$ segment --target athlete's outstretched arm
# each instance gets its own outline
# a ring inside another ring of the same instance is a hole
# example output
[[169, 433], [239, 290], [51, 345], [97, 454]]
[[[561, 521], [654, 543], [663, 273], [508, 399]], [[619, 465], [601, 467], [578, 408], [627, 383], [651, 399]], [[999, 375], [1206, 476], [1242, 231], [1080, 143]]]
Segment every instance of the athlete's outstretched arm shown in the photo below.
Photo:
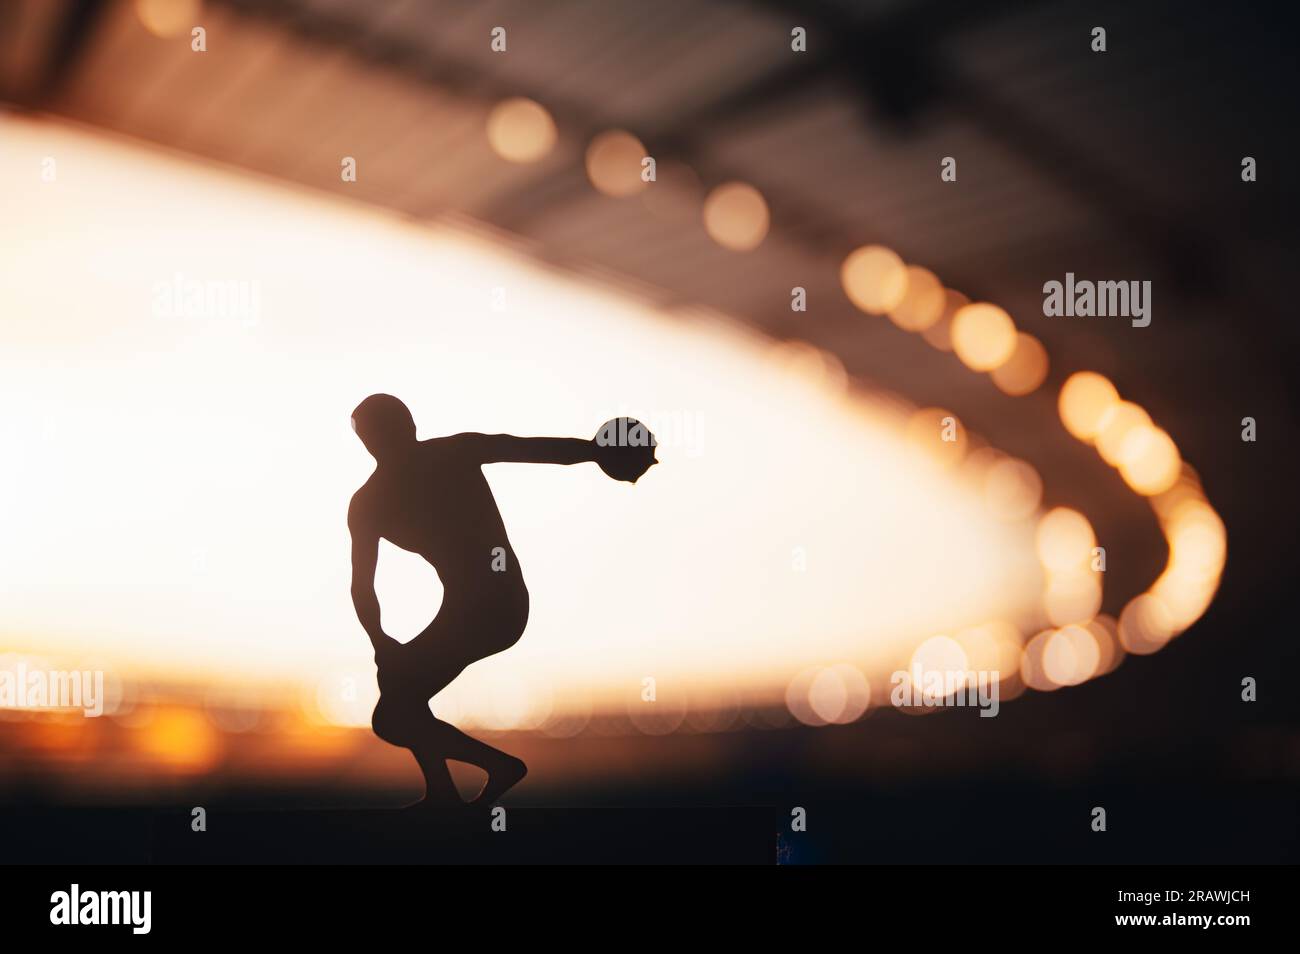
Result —
[[544, 463], [568, 465], [596, 460], [597, 447], [594, 441], [572, 438], [535, 437], [527, 438], [503, 434], [495, 435], [464, 433], [451, 438], [472, 449], [475, 456], [481, 463], [508, 462]]
[[351, 594], [357, 616], [370, 639], [377, 653], [388, 646], [390, 640], [382, 630], [380, 605], [375, 591], [374, 580], [377, 562], [379, 537], [368, 525], [367, 521], [359, 515], [355, 504], [349, 508], [348, 523], [352, 541], [352, 571]]

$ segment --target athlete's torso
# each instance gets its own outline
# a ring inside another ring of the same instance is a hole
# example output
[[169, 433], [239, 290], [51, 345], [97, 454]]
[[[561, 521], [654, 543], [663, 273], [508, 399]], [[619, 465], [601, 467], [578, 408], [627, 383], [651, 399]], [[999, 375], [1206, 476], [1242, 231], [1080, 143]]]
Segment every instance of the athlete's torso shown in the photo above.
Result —
[[455, 437], [420, 442], [417, 451], [399, 467], [392, 465], [379, 467], [357, 494], [368, 523], [377, 534], [403, 549], [421, 555], [436, 569], [444, 586], [444, 605], [514, 602], [527, 599], [526, 589], [498, 507], [479, 462], [460, 450]]

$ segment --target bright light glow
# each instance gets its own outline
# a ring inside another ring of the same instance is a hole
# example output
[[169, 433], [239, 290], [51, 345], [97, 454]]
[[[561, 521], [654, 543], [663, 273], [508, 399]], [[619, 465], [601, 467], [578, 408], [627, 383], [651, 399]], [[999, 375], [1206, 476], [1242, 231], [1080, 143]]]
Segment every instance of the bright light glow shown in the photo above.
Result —
[[1059, 411], [1063, 424], [1072, 435], [1081, 441], [1090, 442], [1096, 439], [1103, 418], [1113, 404], [1119, 401], [1118, 392], [1108, 379], [1094, 372], [1077, 372], [1069, 377], [1062, 387], [1059, 398]]
[[646, 155], [645, 147], [635, 136], [623, 130], [610, 130], [597, 135], [588, 146], [585, 159], [587, 174], [594, 187], [604, 194], [615, 197], [624, 197], [643, 191], [649, 184], [642, 176], [643, 169], [642, 162]]
[[1087, 564], [1096, 541], [1092, 526], [1084, 515], [1070, 508], [1058, 507], [1045, 514], [1039, 522], [1036, 539], [1037, 552], [1045, 567], [1055, 573], [1068, 573], [1076, 571]]
[[1047, 376], [1049, 364], [1046, 350], [1036, 338], [1024, 333], [1017, 333], [1015, 349], [1009, 359], [991, 372], [991, 377], [997, 387], [1008, 395], [1019, 396], [1031, 393], [1039, 387]]
[[1222, 570], [1226, 560], [1226, 533], [1223, 522], [1210, 506], [1202, 501], [1191, 500], [1182, 504], [1171, 513], [1167, 520], [1167, 532], [1171, 554], [1170, 567], [1175, 574], [1193, 580], [1205, 581], [1216, 577]]
[[981, 372], [990, 371], [1001, 366], [1011, 358], [1015, 350], [1017, 341], [1015, 326], [1010, 316], [998, 306], [983, 302], [963, 306], [954, 316], [952, 330], [952, 341], [954, 350], [960, 360], [972, 370]]
[[860, 671], [852, 665], [842, 663], [820, 669], [812, 679], [808, 689], [808, 707], [822, 723], [847, 724], [861, 717], [868, 707], [869, 685]]
[[890, 249], [877, 245], [867, 245], [857, 249], [847, 256], [841, 267], [841, 283], [846, 294], [855, 306], [866, 313], [876, 315], [886, 313], [902, 301], [908, 287], [908, 275], [902, 259]]
[[158, 709], [144, 730], [142, 745], [146, 752], [160, 763], [179, 773], [199, 773], [210, 769], [219, 755], [220, 741], [216, 731], [200, 710], [167, 705]]
[[1121, 452], [1126, 439], [1133, 430], [1151, 424], [1150, 418], [1146, 411], [1139, 406], [1129, 401], [1120, 401], [1113, 404], [1103, 413], [1099, 422], [1096, 443], [1098, 452], [1105, 461], [1112, 466], [1120, 466], [1122, 462]]
[[984, 478], [985, 502], [991, 513], [1002, 519], [1011, 521], [1027, 519], [1038, 509], [1042, 493], [1042, 481], [1036, 470], [1024, 461], [1008, 458], [1004, 458], [994, 463], [987, 471]]
[[1121, 475], [1132, 490], [1145, 496], [1160, 494], [1174, 485], [1181, 471], [1181, 461], [1176, 445], [1165, 431], [1150, 425], [1145, 425], [1131, 429], [1123, 439], [1119, 452]]
[[1100, 654], [1096, 672], [1097, 677], [1113, 671], [1123, 660], [1125, 652], [1118, 639], [1118, 621], [1106, 614], [1100, 614], [1084, 625], [1093, 636]]
[[769, 213], [767, 204], [758, 190], [746, 183], [730, 182], [719, 186], [711, 191], [705, 200], [703, 214], [705, 228], [712, 239], [726, 248], [736, 251], [749, 251], [761, 244], [768, 231]]
[[1133, 654], [1150, 654], [1160, 649], [1175, 635], [1176, 621], [1163, 600], [1152, 593], [1144, 593], [1135, 597], [1126, 604], [1119, 618], [1119, 637], [1124, 649]]
[[967, 664], [971, 671], [996, 673], [999, 681], [1019, 673], [1022, 637], [1017, 627], [1006, 621], [995, 621], [958, 632], [954, 638], [966, 655]]
[[966, 430], [953, 412], [940, 408], [925, 408], [915, 411], [909, 418], [905, 431], [908, 444], [920, 458], [933, 463], [944, 469], [955, 468], [964, 458], [968, 445]]
[[510, 162], [521, 163], [536, 162], [550, 153], [557, 139], [556, 126], [549, 112], [535, 101], [520, 96], [504, 100], [492, 109], [487, 122], [487, 133], [489, 144], [498, 155]]
[[1082, 571], [1051, 576], [1044, 592], [1044, 609], [1050, 622], [1057, 626], [1088, 622], [1100, 611], [1103, 595], [1099, 575]]
[[1042, 663], [1043, 674], [1057, 685], [1076, 685], [1094, 676], [1101, 662], [1101, 653], [1095, 636], [1085, 626], [1069, 625], [1049, 635], [1043, 650]]
[[135, 11], [141, 23], [148, 31], [161, 38], [171, 38], [190, 31], [193, 27], [198, 26], [202, 8], [201, 0], [135, 0]]
[[926, 640], [918, 646], [912, 655], [908, 669], [909, 675], [919, 669], [923, 679], [921, 689], [925, 688], [926, 674], [937, 673], [943, 674], [945, 687], [949, 685], [958, 690], [966, 685], [968, 673], [972, 671], [966, 651], [961, 642], [946, 635], [939, 635]]
[[[0, 419], [0, 439], [14, 465], [0, 471], [0, 579], [5, 607], [0, 634], [8, 645], [81, 659], [92, 649], [125, 674], [248, 686], [291, 683], [321, 720], [357, 725], [372, 683], [357, 682], [358, 698], [321, 685], [342, 672], [373, 680], [372, 653], [350, 606], [346, 503], [374, 466], [349, 428], [348, 414], [362, 396], [381, 389], [405, 398], [424, 437], [465, 431], [587, 435], [612, 415], [636, 413], [659, 433], [661, 464], [636, 486], [611, 483], [595, 468], [499, 464], [486, 468], [534, 599], [528, 631], [513, 649], [470, 667], [436, 703], [486, 725], [537, 725], [563, 736], [599, 709], [622, 708], [650, 673], [666, 706], [680, 684], [692, 701], [731, 698], [738, 689], [780, 693], [794, 671], [840, 659], [876, 682], [927, 635], [1037, 611], [1041, 579], [1028, 530], [986, 512], [983, 488], [915, 459], [890, 404], [846, 395], [827, 361], [815, 381], [774, 364], [770, 343], [720, 321], [682, 321], [632, 299], [558, 275], [463, 231], [429, 228], [38, 120], [3, 119], [0, 175], [9, 186], [0, 228], [0, 400], [13, 411]], [[386, 624], [398, 638], [414, 636], [438, 609], [442, 585], [423, 560], [384, 544], [377, 579]], [[223, 301], [172, 295], [179, 282], [241, 282], [248, 294]], [[168, 752], [204, 735], [194, 724], [168, 721], [156, 744]], [[41, 157], [60, 156], [58, 181], [41, 182]], [[493, 696], [505, 686], [528, 686], [523, 705]]]
[[935, 275], [928, 270], [917, 266], [908, 266], [906, 270], [907, 280], [906, 290], [900, 302], [889, 310], [889, 317], [900, 328], [912, 332], [922, 331], [934, 325], [942, 316], [946, 301], [945, 289]]

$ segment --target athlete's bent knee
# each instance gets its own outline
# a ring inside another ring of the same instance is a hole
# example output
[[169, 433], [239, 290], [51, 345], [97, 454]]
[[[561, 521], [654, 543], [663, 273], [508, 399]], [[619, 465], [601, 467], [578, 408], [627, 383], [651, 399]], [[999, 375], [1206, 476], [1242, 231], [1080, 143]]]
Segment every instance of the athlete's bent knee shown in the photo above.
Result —
[[409, 747], [417, 736], [418, 728], [408, 709], [392, 700], [381, 698], [372, 715], [371, 725], [376, 736], [390, 744], [401, 747]]

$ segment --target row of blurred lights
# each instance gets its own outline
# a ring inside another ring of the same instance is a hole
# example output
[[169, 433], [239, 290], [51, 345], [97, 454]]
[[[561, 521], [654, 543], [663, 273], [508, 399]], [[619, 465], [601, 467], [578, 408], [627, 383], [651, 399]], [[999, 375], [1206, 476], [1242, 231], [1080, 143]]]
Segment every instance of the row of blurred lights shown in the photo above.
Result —
[[919, 333], [933, 348], [954, 353], [970, 370], [989, 374], [996, 386], [1009, 395], [1020, 396], [1036, 390], [1046, 378], [1048, 367], [1047, 351], [1035, 337], [1017, 330], [1011, 317], [1001, 307], [985, 302], [972, 303], [964, 294], [945, 287], [931, 271], [915, 265], [907, 265], [893, 250], [874, 244], [858, 248], [848, 255], [841, 266], [841, 284], [851, 303], [869, 315], [887, 315], [896, 326], [908, 332]]
[[[695, 213], [696, 207], [702, 208], [703, 224], [710, 237], [720, 245], [740, 252], [756, 248], [768, 234], [770, 216], [766, 200], [756, 188], [743, 182], [727, 182], [716, 187], [701, 199], [704, 190], [698, 177], [687, 165], [671, 160], [659, 166], [636, 136], [624, 130], [610, 129], [595, 135], [585, 149], [584, 164], [588, 179], [595, 189], [606, 196], [624, 198], [641, 194], [650, 210], [667, 217]], [[487, 141], [497, 156], [514, 163], [535, 163], [549, 156], [558, 141], [558, 132], [551, 114], [539, 103], [520, 96], [500, 101], [488, 114]], [[665, 195], [649, 187], [664, 178], [670, 179], [672, 187]], [[652, 161], [654, 170], [652, 180], [649, 171]]]
[[[1226, 529], [1204, 494], [1195, 471], [1183, 461], [1174, 440], [1136, 403], [1122, 399], [1113, 384], [1101, 374], [1085, 371], [1070, 375], [1059, 392], [1058, 409], [1062, 424], [1073, 437], [1096, 448], [1103, 461], [1115, 468], [1130, 489], [1149, 500], [1170, 550], [1166, 568], [1149, 589], [1129, 600], [1117, 619], [1101, 613], [1104, 557], [1087, 517], [1063, 506], [1041, 515], [1035, 532], [1036, 550], [1046, 578], [1042, 609], [1049, 626], [1027, 639], [1010, 623], [993, 623], [955, 639], [940, 635], [920, 644], [910, 665], [942, 672], [992, 671], [999, 674], [1002, 699], [1029, 688], [1048, 691], [1113, 672], [1127, 653], [1148, 654], [1159, 650], [1203, 615], [1217, 590], [1226, 558]], [[933, 347], [952, 352], [973, 372], [988, 373], [997, 387], [1013, 397], [1032, 393], [1047, 379], [1048, 355], [1040, 341], [1016, 329], [1010, 315], [994, 304], [970, 301], [960, 293], [944, 287], [932, 272], [906, 264], [891, 249], [869, 244], [847, 255], [840, 272], [845, 294], [856, 307], [870, 315], [887, 315], [900, 329], [921, 334]], [[863, 685], [840, 663], [799, 675], [791, 684], [787, 702], [798, 719], [809, 724], [851, 721], [865, 711], [868, 696], [851, 688]], [[1037, 509], [1042, 482], [1030, 464], [1003, 457], [985, 471], [986, 504], [997, 513], [999, 501], [1012, 517]], [[966, 452], [965, 436], [944, 446], [934, 440], [947, 411], [931, 408], [916, 412], [907, 428], [911, 444], [928, 444], [937, 459], [960, 460]], [[988, 644], [973, 652], [970, 633], [999, 633], [997, 653]]]

